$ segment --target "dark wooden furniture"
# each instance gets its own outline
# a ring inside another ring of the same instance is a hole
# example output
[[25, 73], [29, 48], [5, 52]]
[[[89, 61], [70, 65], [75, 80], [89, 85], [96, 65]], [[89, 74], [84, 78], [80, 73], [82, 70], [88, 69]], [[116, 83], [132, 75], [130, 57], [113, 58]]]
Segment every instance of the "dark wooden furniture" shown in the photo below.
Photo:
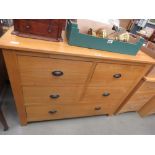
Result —
[[65, 29], [66, 21], [65, 19], [38, 19], [40, 20], [34, 19], [15, 19], [14, 21], [13, 19], [14, 25], [14, 29], [13, 34], [24, 37], [40, 39], [54, 41], [62, 41], [62, 39], [61, 35], [62, 31], [63, 30]]
[[8, 81], [7, 77], [6, 70], [3, 57], [2, 52], [0, 49], [0, 121], [3, 125], [4, 127], [4, 131], [8, 130], [8, 126], [4, 116], [1, 108], [4, 101], [4, 99], [7, 89], [7, 85]]
[[0, 95], [0, 121], [4, 127], [4, 131], [8, 130], [8, 128], [9, 128], [3, 113], [2, 111], [2, 107], [1, 109], [3, 102], [3, 100], [5, 96], [7, 88], [7, 86], [4, 86], [4, 87], [1, 92]]
[[2, 24], [1, 23], [1, 19], [0, 21], [0, 37], [3, 33]]
[[[4, 131], [8, 130], [8, 126], [6, 120], [4, 116], [1, 108], [4, 100], [5, 95], [7, 88], [8, 77], [7, 75], [5, 66], [3, 57], [1, 49], [0, 50], [0, 121], [4, 127]], [[0, 36], [2, 36], [3, 32], [2, 25], [0, 22]]]
[[150, 41], [154, 43], [155, 43], [155, 29], [149, 40]]

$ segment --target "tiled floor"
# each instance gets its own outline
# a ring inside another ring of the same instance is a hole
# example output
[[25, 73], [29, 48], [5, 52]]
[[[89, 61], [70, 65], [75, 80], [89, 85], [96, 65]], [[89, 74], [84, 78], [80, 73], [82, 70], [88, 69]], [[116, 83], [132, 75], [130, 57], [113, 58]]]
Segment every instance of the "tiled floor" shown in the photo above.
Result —
[[86, 135], [90, 134], [95, 135], [101, 134], [105, 135], [109, 134], [110, 135], [119, 134], [117, 135], [128, 134], [155, 134], [155, 115], [150, 116], [142, 119], [138, 114], [134, 113], [126, 113], [116, 116], [109, 116], [111, 117], [103, 116], [87, 117], [83, 118], [71, 119], [53, 121], [39, 122], [35, 123], [31, 123], [26, 126], [20, 126], [18, 120], [17, 114], [15, 108], [13, 99], [10, 91], [9, 90], [6, 101], [6, 105], [3, 107], [6, 118], [8, 122], [10, 128], [8, 131], [4, 132], [2, 128], [2, 125], [0, 123], [0, 135], [5, 135], [3, 134], [10, 135], [24, 135], [31, 134], [29, 135], [36, 134], [52, 134], [50, 135], [61, 134], [59, 135], [69, 134], [74, 135], [72, 134], [80, 135], [78, 134]]

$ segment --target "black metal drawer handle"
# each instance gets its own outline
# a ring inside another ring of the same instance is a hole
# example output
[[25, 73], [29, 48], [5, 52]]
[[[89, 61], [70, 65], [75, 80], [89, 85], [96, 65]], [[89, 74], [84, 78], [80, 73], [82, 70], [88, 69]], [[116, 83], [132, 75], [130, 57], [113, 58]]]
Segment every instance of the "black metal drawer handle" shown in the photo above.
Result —
[[105, 92], [101, 95], [104, 96], [109, 96], [111, 94], [109, 92]]
[[101, 107], [95, 107], [95, 109], [96, 111], [101, 110]]
[[56, 99], [60, 97], [60, 95], [58, 94], [53, 94], [49, 96], [51, 97], [49, 98]]
[[116, 78], [120, 78], [122, 76], [119, 72], [118, 74], [114, 74], [113, 77]]
[[58, 113], [57, 112], [57, 110], [51, 110], [47, 113], [52, 114]]
[[64, 74], [62, 73], [64, 72], [60, 71], [56, 70], [58, 71], [54, 71], [53, 70], [52, 75], [57, 76], [62, 76]]

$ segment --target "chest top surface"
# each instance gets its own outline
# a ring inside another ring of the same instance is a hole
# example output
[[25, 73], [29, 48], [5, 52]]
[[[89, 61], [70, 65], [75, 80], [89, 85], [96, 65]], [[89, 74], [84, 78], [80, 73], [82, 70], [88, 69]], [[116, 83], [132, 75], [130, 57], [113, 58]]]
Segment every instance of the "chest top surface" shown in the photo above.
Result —
[[[73, 46], [68, 45], [66, 38], [64, 37], [63, 36], [64, 40], [63, 42], [54, 42], [41, 40], [26, 38], [21, 37], [14, 35], [10, 34], [13, 30], [13, 28], [10, 28], [0, 39], [0, 48], [5, 49], [10, 49], [14, 50], [32, 52], [41, 53], [54, 54], [61, 55], [76, 56], [88, 58], [93, 58], [109, 60], [116, 60], [132, 62], [138, 62], [142, 63], [155, 64], [155, 60], [151, 57], [140, 50], [137, 54], [136, 56], [127, 55], [123, 54], [114, 53], [110, 52], [97, 50]], [[62, 35], [65, 36], [65, 34]]]

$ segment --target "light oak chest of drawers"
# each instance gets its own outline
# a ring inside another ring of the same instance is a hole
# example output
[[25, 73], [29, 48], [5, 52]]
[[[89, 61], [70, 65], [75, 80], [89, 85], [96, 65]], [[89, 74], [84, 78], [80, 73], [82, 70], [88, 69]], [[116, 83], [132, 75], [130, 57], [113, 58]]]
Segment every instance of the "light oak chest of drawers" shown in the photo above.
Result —
[[37, 121], [61, 119], [67, 118], [100, 115], [112, 115], [116, 113], [118, 109], [122, 107], [126, 99], [151, 68], [155, 61], [150, 57], [141, 51], [135, 56], [125, 55], [96, 50], [70, 46], [66, 42], [66, 41], [59, 43], [23, 38], [11, 35], [12, 28], [1, 38], [0, 43], [0, 47], [2, 48], [14, 96], [21, 124], [27, 124], [28, 122]]

